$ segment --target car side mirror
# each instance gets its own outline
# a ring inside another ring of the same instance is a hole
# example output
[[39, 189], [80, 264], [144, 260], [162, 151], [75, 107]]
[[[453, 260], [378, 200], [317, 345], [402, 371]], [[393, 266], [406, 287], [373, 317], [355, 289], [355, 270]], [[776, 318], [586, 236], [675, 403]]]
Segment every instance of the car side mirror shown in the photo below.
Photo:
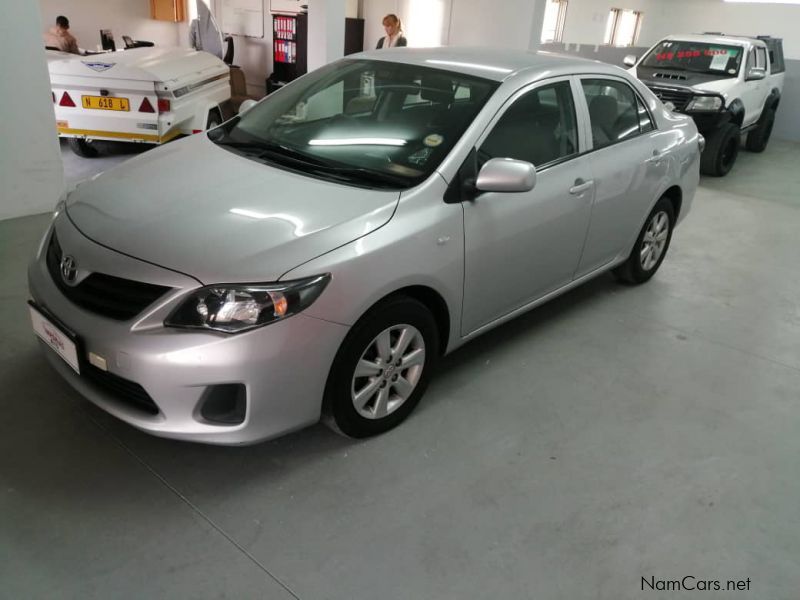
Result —
[[531, 163], [508, 158], [493, 158], [485, 163], [478, 174], [475, 184], [475, 189], [480, 192], [526, 192], [532, 190], [536, 183], [536, 169]]
[[763, 68], [753, 67], [747, 72], [746, 81], [757, 80], [762, 80], [766, 78], [766, 70]]
[[626, 55], [623, 60], [624, 65], [626, 66], [633, 67], [636, 63], [638, 58], [634, 55]]
[[245, 113], [258, 103], [255, 99], [245, 99], [241, 104], [238, 111], [239, 116]]

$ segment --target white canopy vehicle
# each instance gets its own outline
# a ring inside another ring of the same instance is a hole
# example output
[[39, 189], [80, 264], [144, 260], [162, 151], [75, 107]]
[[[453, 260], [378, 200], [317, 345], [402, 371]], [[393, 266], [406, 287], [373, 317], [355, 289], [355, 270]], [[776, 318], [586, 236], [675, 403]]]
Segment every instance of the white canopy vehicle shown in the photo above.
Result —
[[763, 153], [770, 138], [784, 83], [785, 69], [781, 39], [768, 36], [746, 37], [709, 33], [690, 35], [671, 35], [658, 42], [640, 60], [631, 54], [625, 58], [625, 64], [631, 67], [630, 72], [644, 83], [664, 102], [670, 102], [676, 110], [692, 117], [708, 144], [701, 161], [701, 173], [714, 176], [724, 176], [730, 171], [737, 158], [742, 134], [747, 134], [746, 149]]
[[206, 52], [178, 48], [150, 47], [86, 56], [46, 51], [59, 136], [68, 138], [72, 150], [81, 157], [97, 156], [97, 148], [91, 144], [95, 140], [116, 140], [160, 144], [183, 134], [197, 133], [223, 122], [221, 104], [230, 99], [229, 68], [222, 60]]

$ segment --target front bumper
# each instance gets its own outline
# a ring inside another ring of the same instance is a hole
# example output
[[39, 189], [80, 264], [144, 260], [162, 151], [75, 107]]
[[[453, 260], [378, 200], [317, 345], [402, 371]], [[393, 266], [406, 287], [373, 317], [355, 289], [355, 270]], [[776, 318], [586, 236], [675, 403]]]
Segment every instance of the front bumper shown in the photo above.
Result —
[[723, 125], [731, 121], [731, 114], [726, 110], [714, 112], [689, 112], [685, 113], [693, 119], [699, 132], [707, 137]]
[[[85, 269], [169, 286], [173, 289], [132, 320], [116, 321], [87, 311], [68, 300], [54, 283], [46, 266], [44, 245], [28, 268], [30, 297], [62, 326], [78, 336], [84, 361], [90, 353], [104, 358], [108, 373], [141, 386], [157, 406], [157, 415], [143, 411], [110, 388], [74, 371], [43, 342], [43, 350], [54, 368], [81, 394], [111, 414], [140, 429], [159, 436], [206, 443], [236, 445], [266, 440], [318, 421], [327, 376], [335, 354], [347, 332], [348, 327], [301, 314], [246, 333], [231, 335], [163, 328], [163, 320], [186, 293], [201, 284], [191, 278], [117, 253], [100, 246], [83, 237], [63, 214], [54, 223], [62, 247]], [[200, 413], [199, 406], [209, 388], [225, 384], [242, 384], [246, 392], [246, 409], [243, 422], [232, 425], [208, 422]]]

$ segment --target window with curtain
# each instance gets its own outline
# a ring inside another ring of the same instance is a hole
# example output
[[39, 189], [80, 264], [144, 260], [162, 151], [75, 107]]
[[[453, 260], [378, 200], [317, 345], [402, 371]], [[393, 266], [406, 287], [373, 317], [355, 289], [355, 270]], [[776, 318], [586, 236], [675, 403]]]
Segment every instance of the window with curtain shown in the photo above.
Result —
[[564, 26], [567, 8], [568, 0], [547, 0], [546, 4], [542, 30], [541, 35], [541, 43], [561, 42], [563, 39]]
[[642, 21], [642, 12], [629, 9], [612, 8], [609, 13], [604, 39], [604, 44], [619, 47], [626, 47], [635, 45], [638, 39]]

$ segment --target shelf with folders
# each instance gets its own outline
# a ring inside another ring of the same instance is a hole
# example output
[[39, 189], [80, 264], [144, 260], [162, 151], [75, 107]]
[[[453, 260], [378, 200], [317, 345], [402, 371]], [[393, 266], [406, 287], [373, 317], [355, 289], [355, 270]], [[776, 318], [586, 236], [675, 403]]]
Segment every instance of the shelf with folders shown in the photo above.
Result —
[[287, 63], [292, 64], [297, 62], [298, 54], [298, 46], [297, 42], [298, 28], [297, 18], [295, 16], [279, 15], [273, 15], [273, 63]]
[[273, 53], [272, 57], [273, 69], [266, 80], [266, 90], [268, 94], [306, 73], [307, 69], [307, 14], [300, 13], [296, 15], [273, 14]]

